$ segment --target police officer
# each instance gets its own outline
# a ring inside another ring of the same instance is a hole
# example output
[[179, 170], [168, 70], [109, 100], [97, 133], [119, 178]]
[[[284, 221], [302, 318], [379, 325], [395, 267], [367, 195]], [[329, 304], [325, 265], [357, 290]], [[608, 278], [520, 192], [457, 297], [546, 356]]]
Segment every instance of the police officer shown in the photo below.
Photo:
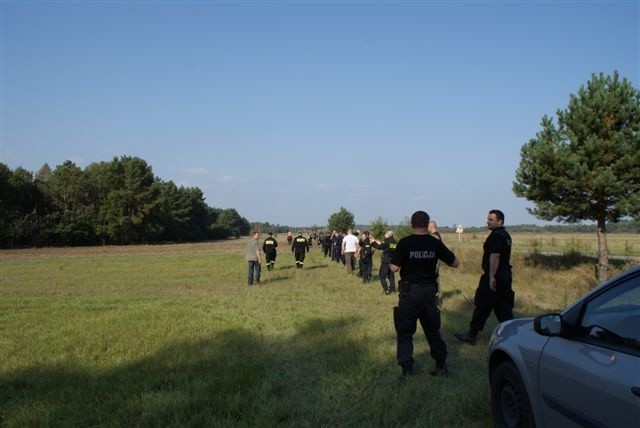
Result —
[[446, 363], [447, 347], [440, 333], [441, 320], [437, 302], [437, 280], [436, 265], [439, 260], [452, 267], [457, 267], [459, 263], [455, 255], [441, 242], [428, 233], [429, 215], [423, 211], [416, 211], [411, 218], [412, 235], [403, 238], [398, 242], [390, 264], [390, 269], [394, 272], [400, 271], [399, 294], [398, 306], [394, 308], [394, 320], [397, 336], [397, 362], [402, 368], [401, 380], [411, 374], [414, 365], [413, 352], [413, 337], [419, 319], [430, 348], [430, 354], [437, 365], [429, 372], [435, 376], [448, 376], [448, 369]]
[[297, 236], [293, 240], [291, 248], [295, 258], [297, 270], [303, 268], [305, 256], [309, 249], [310, 248], [308, 240], [302, 235], [302, 232], [299, 232]]
[[482, 265], [483, 273], [480, 279], [475, 293], [474, 302], [475, 306], [468, 331], [455, 333], [456, 338], [466, 343], [475, 344], [477, 335], [483, 328], [488, 317], [493, 310], [499, 322], [513, 319], [514, 295], [512, 288], [512, 274], [510, 262], [510, 258], [512, 243], [511, 237], [504, 227], [504, 213], [499, 210], [490, 210], [487, 219], [487, 226], [491, 231], [483, 245], [483, 252]]
[[365, 231], [362, 236], [362, 239], [359, 244], [360, 248], [359, 250], [360, 258], [360, 270], [363, 283], [369, 283], [371, 280], [372, 272], [372, 268], [373, 248], [370, 239], [370, 235], [368, 231]]
[[277, 241], [273, 237], [273, 233], [269, 232], [268, 235], [269, 235], [265, 240], [263, 244], [263, 252], [265, 253], [266, 265], [268, 271], [273, 271], [277, 253], [276, 249], [278, 245]]
[[381, 263], [379, 270], [379, 277], [383, 290], [386, 295], [396, 291], [395, 276], [394, 272], [390, 270], [389, 265], [390, 262], [396, 247], [396, 241], [391, 230], [387, 230], [384, 235], [384, 241], [380, 241], [375, 239], [372, 242], [372, 246], [376, 249], [382, 250]]

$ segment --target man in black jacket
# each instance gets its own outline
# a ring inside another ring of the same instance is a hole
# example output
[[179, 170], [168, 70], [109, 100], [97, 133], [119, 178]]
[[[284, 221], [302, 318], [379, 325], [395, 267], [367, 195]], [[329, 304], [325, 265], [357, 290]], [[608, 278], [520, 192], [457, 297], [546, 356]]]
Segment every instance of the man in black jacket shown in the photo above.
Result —
[[269, 232], [268, 235], [269, 235], [265, 240], [263, 244], [263, 252], [265, 253], [266, 265], [268, 271], [272, 271], [274, 268], [276, 257], [276, 253], [277, 253], [276, 249], [278, 245], [277, 241], [273, 237], [273, 233]]
[[384, 237], [384, 241], [380, 241], [376, 239], [372, 240], [371, 244], [376, 249], [382, 250], [381, 263], [379, 270], [379, 277], [383, 290], [386, 295], [396, 291], [395, 276], [394, 272], [390, 270], [389, 265], [396, 247], [396, 241], [391, 230], [386, 230]]
[[402, 368], [401, 380], [411, 374], [414, 365], [413, 352], [413, 337], [419, 320], [430, 348], [430, 355], [435, 361], [435, 368], [429, 372], [435, 376], [448, 376], [448, 369], [446, 364], [447, 348], [440, 334], [441, 318], [437, 303], [438, 285], [438, 273], [436, 268], [439, 260], [451, 267], [457, 267], [459, 263], [455, 255], [442, 242], [430, 235], [428, 231], [429, 215], [423, 211], [416, 211], [411, 218], [412, 234], [403, 238], [398, 242], [390, 264], [390, 269], [395, 272], [400, 270], [399, 295], [398, 305], [394, 310], [394, 320], [397, 336], [397, 362]]
[[455, 333], [456, 338], [466, 343], [475, 344], [477, 335], [484, 327], [486, 321], [492, 310], [495, 314], [499, 322], [513, 319], [514, 295], [512, 288], [512, 275], [510, 261], [512, 242], [511, 237], [504, 227], [504, 213], [499, 210], [490, 210], [487, 219], [487, 226], [491, 231], [483, 245], [483, 252], [482, 265], [483, 273], [479, 281], [475, 294], [474, 302], [475, 306], [468, 331]]
[[295, 258], [296, 264], [296, 269], [302, 269], [304, 265], [304, 261], [306, 254], [309, 250], [310, 246], [308, 241], [302, 234], [300, 231], [297, 236], [293, 240], [291, 248]]

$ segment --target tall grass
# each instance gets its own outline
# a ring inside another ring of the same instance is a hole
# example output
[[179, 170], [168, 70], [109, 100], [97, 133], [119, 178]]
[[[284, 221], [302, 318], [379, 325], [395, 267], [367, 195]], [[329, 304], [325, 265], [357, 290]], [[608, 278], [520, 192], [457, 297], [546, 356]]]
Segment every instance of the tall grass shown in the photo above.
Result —
[[[324, 258], [316, 247], [308, 255], [303, 272], [295, 270], [292, 253], [281, 250], [274, 273], [263, 271], [261, 286], [247, 287], [243, 254], [245, 239], [206, 244], [9, 251], [0, 252], [0, 423], [4, 426], [348, 426], [491, 426], [485, 359], [486, 340], [496, 321], [491, 318], [476, 347], [454, 342], [453, 332], [467, 328], [480, 267], [481, 250], [449, 242], [463, 262], [459, 270], [442, 267], [441, 289], [444, 338], [449, 346], [450, 378], [431, 378], [426, 371], [431, 365], [428, 347], [419, 329], [415, 337], [416, 376], [403, 384], [396, 382], [395, 335], [391, 316], [397, 297], [384, 295], [379, 283], [363, 284], [355, 277], [347, 277], [345, 268]], [[591, 265], [579, 260], [563, 265], [541, 255], [514, 254], [516, 313], [521, 316], [559, 309], [593, 285]]]

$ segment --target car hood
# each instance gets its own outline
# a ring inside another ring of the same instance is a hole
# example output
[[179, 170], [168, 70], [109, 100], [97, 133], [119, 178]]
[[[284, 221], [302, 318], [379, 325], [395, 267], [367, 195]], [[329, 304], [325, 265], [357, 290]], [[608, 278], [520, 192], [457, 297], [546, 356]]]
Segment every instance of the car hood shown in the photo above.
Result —
[[544, 347], [549, 338], [541, 335], [534, 331], [533, 318], [518, 318], [501, 323], [494, 329], [489, 342], [489, 353], [499, 349], [504, 349], [508, 351], [510, 355], [517, 354], [527, 359], [532, 358], [537, 362], [538, 356]]

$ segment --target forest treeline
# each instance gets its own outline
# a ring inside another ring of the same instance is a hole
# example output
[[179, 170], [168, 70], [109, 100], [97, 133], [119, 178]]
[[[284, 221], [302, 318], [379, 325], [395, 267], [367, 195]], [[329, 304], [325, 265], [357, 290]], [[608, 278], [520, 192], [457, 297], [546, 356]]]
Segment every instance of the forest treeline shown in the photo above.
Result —
[[252, 225], [234, 209], [221, 209], [208, 206], [201, 190], [196, 187], [178, 186], [171, 181], [166, 182], [155, 176], [150, 165], [141, 158], [124, 156], [108, 162], [93, 163], [82, 169], [69, 160], [53, 170], [46, 164], [34, 174], [20, 167], [13, 170], [0, 162], [0, 248], [32, 246], [110, 245], [147, 244], [163, 242], [194, 242], [248, 235]]
[[[178, 186], [171, 181], [166, 182], [155, 176], [150, 165], [141, 158], [124, 156], [108, 162], [93, 163], [82, 169], [69, 160], [52, 170], [46, 163], [36, 174], [19, 167], [14, 170], [0, 162], [0, 248], [55, 246], [150, 244], [168, 242], [196, 242], [248, 235], [252, 228], [265, 232], [280, 233], [303, 228], [256, 222], [251, 223], [233, 208], [223, 209], [208, 206], [201, 190], [196, 187]], [[595, 226], [584, 224], [553, 225], [509, 225], [510, 230], [516, 232], [551, 232], [558, 233], [593, 232]], [[634, 233], [640, 232], [640, 223], [637, 219], [608, 224], [608, 231]], [[441, 232], [455, 232], [455, 227], [441, 226]], [[485, 231], [481, 228], [466, 228], [464, 232]], [[326, 226], [311, 226], [308, 230], [323, 230]], [[395, 229], [409, 226], [408, 225], [388, 226]], [[369, 229], [363, 225], [360, 229]]]

